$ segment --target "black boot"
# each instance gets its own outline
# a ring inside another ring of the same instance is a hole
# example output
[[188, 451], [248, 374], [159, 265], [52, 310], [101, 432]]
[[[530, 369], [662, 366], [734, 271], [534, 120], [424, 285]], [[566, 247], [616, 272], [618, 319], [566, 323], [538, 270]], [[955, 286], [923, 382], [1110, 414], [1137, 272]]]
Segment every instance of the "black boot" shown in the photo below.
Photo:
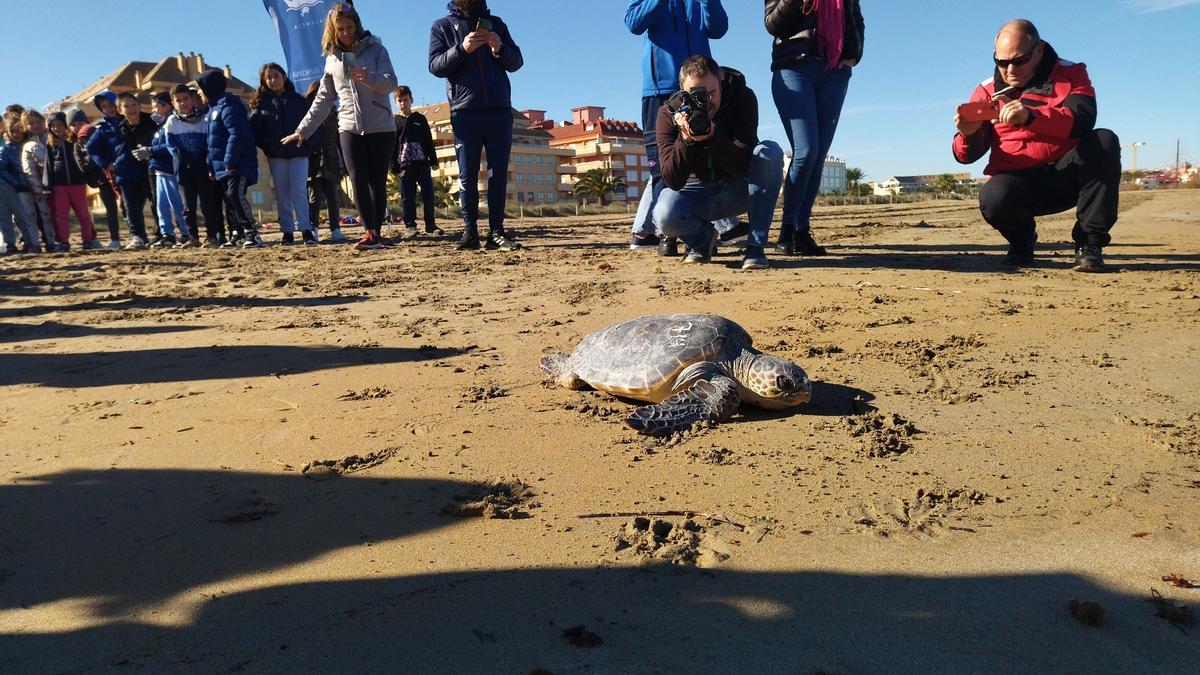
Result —
[[822, 246], [816, 243], [809, 228], [804, 228], [795, 232], [793, 236], [795, 254], [799, 255], [816, 256], [822, 256], [827, 254], [827, 250]]
[[462, 235], [456, 245], [456, 250], [479, 250], [481, 243], [478, 234], [478, 229], [474, 226], [467, 226], [464, 230]]
[[662, 257], [679, 257], [678, 240], [673, 237], [663, 236], [660, 240], [658, 246], [658, 255]]
[[790, 224], [781, 224], [780, 232], [778, 242], [775, 247], [775, 252], [785, 255], [795, 255], [796, 251], [794, 239], [794, 226]]
[[1092, 273], [1098, 273], [1107, 272], [1109, 269], [1104, 262], [1102, 255], [1102, 246], [1090, 245], [1077, 246], [1075, 250], [1075, 264], [1074, 271]]

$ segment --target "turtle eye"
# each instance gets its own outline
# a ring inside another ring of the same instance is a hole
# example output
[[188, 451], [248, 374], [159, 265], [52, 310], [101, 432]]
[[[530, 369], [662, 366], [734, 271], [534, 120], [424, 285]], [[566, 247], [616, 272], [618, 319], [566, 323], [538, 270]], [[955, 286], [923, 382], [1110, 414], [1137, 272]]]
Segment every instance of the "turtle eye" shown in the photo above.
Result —
[[776, 383], [778, 389], [785, 392], [790, 392], [796, 387], [795, 382], [787, 376], [778, 376]]

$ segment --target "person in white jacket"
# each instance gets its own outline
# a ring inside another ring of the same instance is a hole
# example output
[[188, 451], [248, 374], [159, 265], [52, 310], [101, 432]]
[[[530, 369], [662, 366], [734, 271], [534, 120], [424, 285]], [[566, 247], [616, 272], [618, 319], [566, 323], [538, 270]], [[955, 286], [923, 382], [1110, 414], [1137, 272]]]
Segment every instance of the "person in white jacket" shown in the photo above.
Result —
[[341, 3], [333, 7], [327, 18], [323, 39], [326, 66], [318, 91], [307, 114], [294, 133], [282, 140], [283, 144], [304, 142], [316, 133], [334, 107], [335, 100], [339, 100], [338, 123], [340, 145], [350, 178], [365, 234], [354, 246], [358, 250], [382, 248], [384, 244], [381, 234], [382, 225], [387, 217], [387, 183], [392, 151], [395, 143], [395, 125], [390, 95], [398, 83], [388, 52], [379, 39], [363, 29], [360, 18], [352, 5]]
[[25, 213], [25, 218], [31, 225], [36, 223], [40, 230], [46, 252], [58, 252], [66, 249], [56, 239], [49, 207], [49, 177], [47, 165], [47, 130], [45, 117], [36, 110], [25, 110], [21, 117], [27, 136], [21, 150], [21, 165], [31, 188], [29, 192], [21, 193], [20, 197]]

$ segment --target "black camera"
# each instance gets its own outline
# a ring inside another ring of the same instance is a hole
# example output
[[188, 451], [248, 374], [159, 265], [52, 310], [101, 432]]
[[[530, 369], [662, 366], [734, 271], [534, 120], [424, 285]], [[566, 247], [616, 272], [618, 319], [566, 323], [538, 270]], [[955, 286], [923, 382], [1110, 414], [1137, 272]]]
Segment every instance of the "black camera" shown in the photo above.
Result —
[[712, 121], [708, 111], [710, 100], [708, 89], [701, 87], [695, 87], [689, 90], [682, 90], [675, 93], [667, 100], [666, 105], [673, 118], [677, 113], [683, 113], [687, 121], [692, 134], [696, 136], [704, 136], [710, 133], [712, 126]]

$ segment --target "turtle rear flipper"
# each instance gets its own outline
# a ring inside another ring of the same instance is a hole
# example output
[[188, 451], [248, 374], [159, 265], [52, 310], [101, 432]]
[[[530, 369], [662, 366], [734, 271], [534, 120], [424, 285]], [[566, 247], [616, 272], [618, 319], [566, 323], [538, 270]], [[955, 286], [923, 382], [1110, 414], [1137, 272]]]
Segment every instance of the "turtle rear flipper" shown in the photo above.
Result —
[[540, 363], [541, 369], [554, 378], [559, 385], [572, 390], [578, 390], [588, 387], [587, 383], [580, 379], [571, 369], [569, 363], [569, 356], [560, 352], [541, 357]]
[[732, 378], [718, 376], [697, 382], [689, 388], [670, 397], [659, 404], [640, 407], [633, 411], [625, 420], [626, 425], [642, 434], [653, 436], [665, 436], [689, 429], [694, 423], [706, 420], [725, 421], [733, 417], [740, 403], [737, 384]]

